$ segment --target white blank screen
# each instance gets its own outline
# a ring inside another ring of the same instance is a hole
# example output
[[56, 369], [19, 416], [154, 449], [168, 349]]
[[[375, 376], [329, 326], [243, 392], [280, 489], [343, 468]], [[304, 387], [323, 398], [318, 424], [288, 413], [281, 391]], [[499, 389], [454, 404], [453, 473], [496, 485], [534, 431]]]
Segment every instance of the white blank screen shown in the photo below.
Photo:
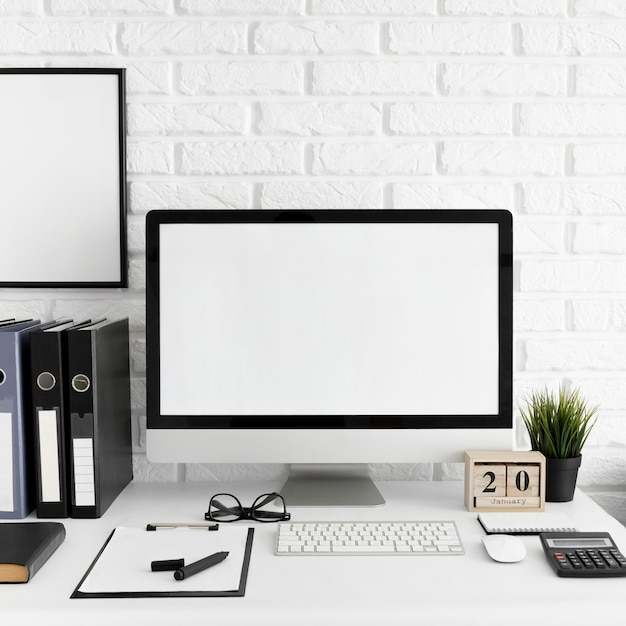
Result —
[[498, 413], [498, 228], [496, 224], [334, 223], [271, 223], [267, 224], [165, 224], [160, 226], [160, 385], [161, 415], [481, 415]]

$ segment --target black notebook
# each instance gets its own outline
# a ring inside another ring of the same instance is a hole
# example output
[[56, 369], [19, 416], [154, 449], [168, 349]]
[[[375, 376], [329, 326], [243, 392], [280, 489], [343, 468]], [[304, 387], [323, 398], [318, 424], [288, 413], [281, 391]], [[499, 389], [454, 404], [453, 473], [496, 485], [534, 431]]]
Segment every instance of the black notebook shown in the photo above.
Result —
[[10, 523], [0, 523], [0, 583], [26, 583], [38, 571], [64, 540], [66, 532], [62, 523], [56, 522], [40, 522]]

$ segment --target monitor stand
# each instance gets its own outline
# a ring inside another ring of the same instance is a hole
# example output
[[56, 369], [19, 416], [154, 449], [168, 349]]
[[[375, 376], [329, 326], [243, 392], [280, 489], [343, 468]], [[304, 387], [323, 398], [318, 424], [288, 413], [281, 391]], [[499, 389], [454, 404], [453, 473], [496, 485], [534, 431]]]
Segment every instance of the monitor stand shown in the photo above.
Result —
[[369, 507], [385, 505], [385, 501], [377, 488], [372, 481], [367, 464], [291, 464], [288, 479], [280, 492], [286, 503], [287, 508], [303, 506], [314, 507]]

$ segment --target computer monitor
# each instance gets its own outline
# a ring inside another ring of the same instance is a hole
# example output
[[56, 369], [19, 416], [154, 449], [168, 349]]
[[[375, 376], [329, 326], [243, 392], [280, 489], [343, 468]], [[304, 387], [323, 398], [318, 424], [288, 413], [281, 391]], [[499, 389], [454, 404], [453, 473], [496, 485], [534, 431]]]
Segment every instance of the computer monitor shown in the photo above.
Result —
[[151, 461], [190, 463], [290, 463], [290, 477], [282, 492], [289, 505], [364, 505], [384, 502], [369, 477], [367, 463], [462, 462], [465, 449], [512, 449], [512, 217], [507, 210], [174, 210], [150, 212], [147, 217], [147, 455]]

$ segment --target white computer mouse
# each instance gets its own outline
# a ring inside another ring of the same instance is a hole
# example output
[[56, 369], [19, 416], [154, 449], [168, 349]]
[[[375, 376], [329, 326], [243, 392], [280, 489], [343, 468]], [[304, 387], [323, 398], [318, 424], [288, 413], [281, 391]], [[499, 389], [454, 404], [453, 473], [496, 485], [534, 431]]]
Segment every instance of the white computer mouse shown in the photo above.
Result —
[[485, 535], [482, 539], [484, 545], [490, 557], [496, 561], [505, 563], [509, 563], [521, 561], [526, 555], [526, 549], [524, 544], [520, 538], [516, 536], [505, 534], [492, 534], [490, 535]]

